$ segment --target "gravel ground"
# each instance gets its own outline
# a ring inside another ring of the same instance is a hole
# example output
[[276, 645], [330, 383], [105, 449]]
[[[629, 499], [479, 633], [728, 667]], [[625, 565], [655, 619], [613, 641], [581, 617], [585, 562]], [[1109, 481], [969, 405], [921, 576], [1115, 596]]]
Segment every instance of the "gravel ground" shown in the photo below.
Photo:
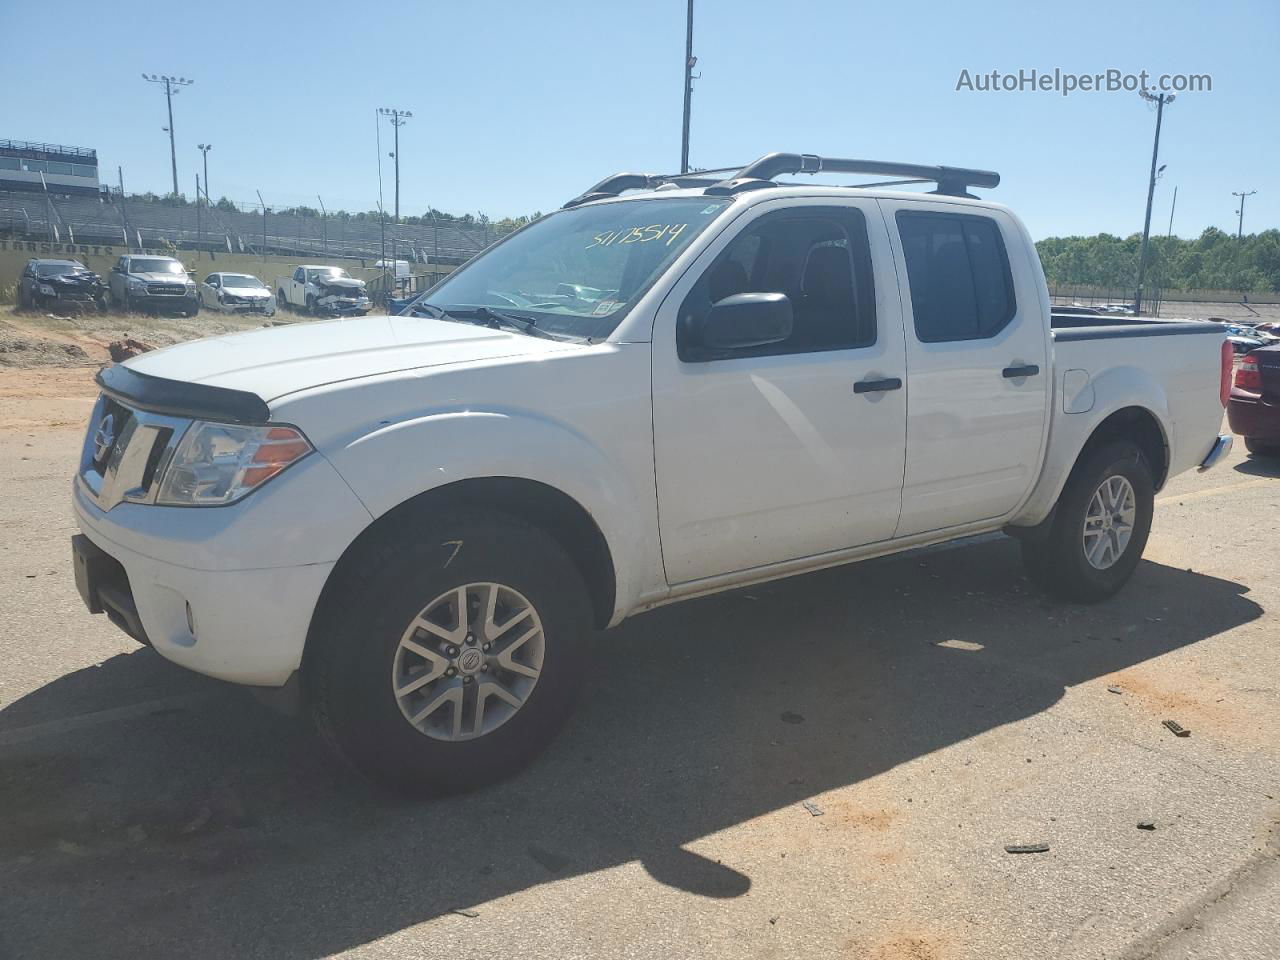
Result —
[[[70, 576], [68, 487], [91, 397], [87, 371], [50, 371], [46, 382], [0, 374], [0, 525], [7, 541], [0, 563], [0, 957], [214, 957], [829, 958], [1020, 960], [1027, 958], [1274, 958], [1280, 938], [1280, 653], [1277, 649], [1280, 469], [1239, 455], [1212, 472], [1176, 478], [1161, 495], [1147, 558], [1119, 597], [1092, 608], [1049, 602], [1020, 577], [1016, 545], [994, 536], [659, 609], [601, 637], [584, 703], [554, 747], [514, 781], [467, 796], [416, 804], [383, 794], [333, 767], [303, 723], [276, 716], [238, 690], [182, 672], [83, 610]], [[1005, 845], [1048, 843], [1048, 853], [1011, 855]], [[1161, 725], [1168, 718], [1192, 730], [1179, 739]]]

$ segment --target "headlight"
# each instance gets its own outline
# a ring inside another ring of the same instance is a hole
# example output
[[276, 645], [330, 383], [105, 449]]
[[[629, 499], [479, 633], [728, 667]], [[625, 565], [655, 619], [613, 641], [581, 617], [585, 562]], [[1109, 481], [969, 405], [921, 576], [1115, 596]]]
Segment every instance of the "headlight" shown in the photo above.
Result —
[[141, 280], [133, 278], [129, 278], [128, 284], [131, 291], [140, 292], [145, 290], [146, 286], [145, 282]]
[[54, 288], [50, 285], [44, 284], [39, 284], [40, 293], [50, 296], [56, 295]]
[[300, 431], [292, 427], [274, 425], [248, 426], [198, 421], [188, 428], [165, 473], [157, 500], [158, 504], [191, 506], [228, 504], [240, 499], [311, 452], [313, 447]]

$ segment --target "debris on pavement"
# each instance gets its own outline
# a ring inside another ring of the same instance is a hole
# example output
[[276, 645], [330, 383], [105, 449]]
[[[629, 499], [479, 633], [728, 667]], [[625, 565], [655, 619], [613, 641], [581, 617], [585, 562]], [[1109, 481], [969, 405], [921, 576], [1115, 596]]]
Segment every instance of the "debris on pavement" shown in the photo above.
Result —
[[979, 643], [955, 638], [948, 638], [948, 639], [935, 642], [932, 645], [936, 647], [952, 649], [970, 652], [976, 652], [984, 649], [984, 645]]
[[1123, 689], [1116, 685], [1110, 685], [1106, 688], [1108, 692], [1115, 694], [1123, 694]]
[[821, 806], [814, 802], [809, 800], [804, 800], [801, 805], [813, 816], [816, 817], [822, 816], [825, 812]]
[[804, 717], [797, 713], [790, 711], [786, 711], [781, 714], [782, 722], [793, 724], [798, 724], [804, 722]]
[[1141, 830], [1153, 831], [1157, 828], [1155, 822], [1151, 820], [1142, 820], [1137, 823], [1137, 828]]
[[1162, 725], [1169, 729], [1176, 737], [1188, 737], [1192, 734], [1190, 730], [1181, 726], [1177, 721], [1171, 720], [1164, 720]]
[[1014, 854], [1045, 853], [1050, 850], [1049, 845], [1044, 843], [1035, 843], [1031, 844], [1024, 844], [1006, 845], [1004, 848], [1007, 853]]
[[465, 908], [457, 908], [451, 911], [451, 912], [458, 915], [469, 918], [475, 918], [479, 916], [479, 914], [477, 910]]

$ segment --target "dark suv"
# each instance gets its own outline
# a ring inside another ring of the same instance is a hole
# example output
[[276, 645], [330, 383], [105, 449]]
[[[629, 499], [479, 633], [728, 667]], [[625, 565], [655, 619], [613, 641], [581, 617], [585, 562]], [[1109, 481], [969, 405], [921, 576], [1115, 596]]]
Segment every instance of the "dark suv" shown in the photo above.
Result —
[[20, 308], [46, 309], [56, 305], [76, 304], [79, 308], [90, 304], [100, 310], [105, 309], [106, 288], [100, 277], [77, 260], [29, 259], [20, 276], [18, 288], [18, 304]]
[[195, 282], [188, 275], [181, 262], [171, 257], [144, 255], [127, 255], [120, 257], [109, 278], [110, 301], [116, 308], [130, 311], [143, 310], [160, 310], [176, 312], [186, 316], [195, 316], [199, 311], [199, 299]]

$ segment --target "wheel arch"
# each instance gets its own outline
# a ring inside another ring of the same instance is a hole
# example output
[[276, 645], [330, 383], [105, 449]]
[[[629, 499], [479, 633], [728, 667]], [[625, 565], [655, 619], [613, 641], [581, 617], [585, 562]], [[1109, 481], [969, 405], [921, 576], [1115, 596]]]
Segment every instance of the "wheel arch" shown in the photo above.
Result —
[[386, 531], [410, 529], [423, 523], [426, 517], [461, 508], [481, 509], [509, 516], [541, 529], [555, 539], [567, 553], [585, 582], [597, 628], [605, 628], [613, 617], [617, 590], [616, 569], [609, 543], [591, 514], [574, 498], [547, 483], [518, 477], [493, 476], [462, 479], [436, 487], [407, 499], [374, 519], [345, 549], [327, 579], [314, 611], [307, 644], [308, 651], [318, 623], [324, 622], [328, 611], [339, 599], [339, 593], [349, 571], [366, 557]]
[[[1080, 432], [1063, 431], [1050, 435], [1051, 456], [1042, 467], [1042, 476], [1029, 501], [1004, 529], [1014, 536], [1036, 536], [1052, 523], [1058, 499], [1077, 465], [1097, 446], [1116, 440], [1132, 440], [1141, 450], [1151, 469], [1155, 490], [1159, 491], [1168, 478], [1172, 455], [1168, 426], [1157, 405], [1130, 403], [1099, 417], [1090, 425], [1081, 424]], [[1065, 455], [1052, 453], [1055, 444], [1071, 451]], [[1076, 419], [1068, 416], [1068, 423]]]
[[1161, 421], [1151, 410], [1141, 406], [1128, 406], [1110, 414], [1096, 426], [1076, 456], [1076, 463], [1100, 445], [1116, 440], [1132, 440], [1142, 452], [1151, 470], [1155, 488], [1158, 492], [1166, 482], [1170, 461], [1169, 440]]

